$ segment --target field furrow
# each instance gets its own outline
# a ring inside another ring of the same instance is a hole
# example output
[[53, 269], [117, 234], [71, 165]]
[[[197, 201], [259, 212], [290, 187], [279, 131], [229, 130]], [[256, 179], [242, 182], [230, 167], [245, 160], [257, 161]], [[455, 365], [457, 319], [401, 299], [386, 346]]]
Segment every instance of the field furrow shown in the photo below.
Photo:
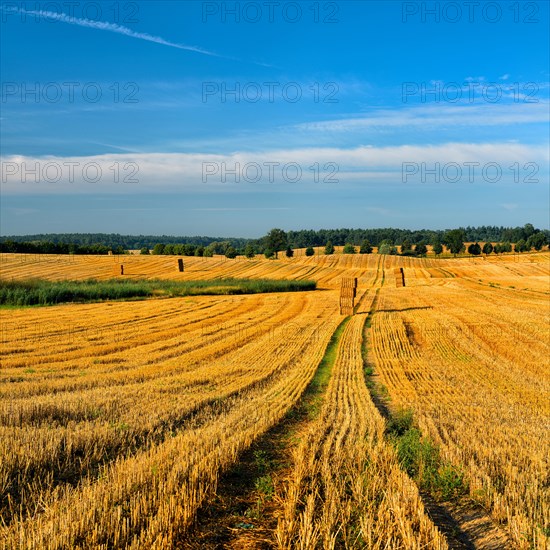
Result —
[[[372, 359], [376, 370], [388, 390], [395, 408], [413, 408], [422, 428], [441, 446], [447, 459], [466, 474], [471, 497], [488, 507], [496, 520], [505, 526], [518, 548], [546, 548], [548, 540], [543, 527], [550, 525], [550, 493], [546, 481], [549, 474], [550, 384], [548, 358], [548, 337], [532, 335], [548, 335], [548, 308], [542, 299], [534, 297], [511, 308], [501, 302], [497, 291], [479, 296], [466, 290], [417, 287], [413, 289], [383, 289], [385, 309], [375, 314], [372, 325]], [[529, 320], [526, 335], [518, 328], [517, 318]], [[420, 302], [430, 306], [416, 309], [407, 305]], [[532, 338], [532, 344], [528, 346], [525, 336]]]
[[284, 514], [280, 520], [277, 535], [280, 548], [327, 548], [446, 548], [445, 541], [426, 515], [415, 486], [400, 469], [394, 451], [386, 442], [384, 436], [385, 423], [371, 400], [364, 378], [361, 349], [363, 327], [367, 316], [359, 314], [351, 318], [344, 330], [332, 374], [319, 418], [308, 432], [294, 453], [294, 467], [281, 496], [284, 500]]

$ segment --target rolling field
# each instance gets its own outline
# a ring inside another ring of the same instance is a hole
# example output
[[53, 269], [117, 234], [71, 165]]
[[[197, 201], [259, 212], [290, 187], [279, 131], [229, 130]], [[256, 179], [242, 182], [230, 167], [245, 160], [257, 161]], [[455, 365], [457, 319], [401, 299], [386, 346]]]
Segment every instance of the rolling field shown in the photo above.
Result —
[[[185, 271], [179, 274], [175, 256], [54, 256], [0, 255], [0, 279], [110, 280], [118, 263], [124, 263], [124, 278], [188, 281], [233, 277], [317, 281], [317, 291], [227, 296], [197, 296], [1, 310], [0, 370], [0, 549], [114, 548], [350, 548], [433, 549], [458, 548], [425, 502], [425, 494], [406, 473], [387, 431], [388, 416], [410, 408], [420, 431], [439, 447], [442, 459], [463, 475], [466, 501], [486, 511], [494, 529], [471, 541], [474, 548], [546, 549], [550, 547], [550, 254], [542, 253], [472, 259], [440, 259], [369, 255], [344, 255], [265, 259], [184, 258]], [[335, 350], [315, 407], [297, 424], [284, 445], [285, 462], [269, 491], [271, 526], [260, 537], [254, 535], [255, 517], [230, 524], [240, 535], [218, 547], [197, 544], [198, 521], [250, 446], [269, 439], [272, 430], [284, 425], [309, 390], [331, 344]], [[358, 277], [357, 313], [346, 320], [338, 314], [340, 278]], [[394, 268], [403, 266], [406, 287], [395, 288]]]

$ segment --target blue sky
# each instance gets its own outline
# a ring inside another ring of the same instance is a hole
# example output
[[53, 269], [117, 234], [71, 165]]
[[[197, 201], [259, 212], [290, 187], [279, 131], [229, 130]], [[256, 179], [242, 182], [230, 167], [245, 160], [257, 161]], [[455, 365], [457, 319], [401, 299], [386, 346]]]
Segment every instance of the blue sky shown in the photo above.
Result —
[[275, 226], [287, 229], [345, 227], [447, 228], [462, 225], [549, 225], [549, 84], [549, 2], [404, 2], [398, 1], [278, 2], [39, 2], [1, 2], [1, 234], [50, 232], [105, 232], [194, 235], [260, 236]]

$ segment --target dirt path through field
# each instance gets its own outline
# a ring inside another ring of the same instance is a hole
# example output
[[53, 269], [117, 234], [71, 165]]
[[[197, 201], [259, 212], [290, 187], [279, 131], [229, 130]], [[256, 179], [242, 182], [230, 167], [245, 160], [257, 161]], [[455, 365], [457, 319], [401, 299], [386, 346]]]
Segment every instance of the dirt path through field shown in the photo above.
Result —
[[234, 467], [220, 478], [216, 495], [199, 511], [196, 527], [181, 543], [179, 548], [200, 550], [229, 549], [241, 550], [252, 548], [256, 549], [273, 548], [275, 532], [281, 503], [274, 498], [278, 484], [288, 475], [293, 463], [292, 450], [319, 413], [343, 329], [349, 319], [345, 319], [335, 331], [313, 379], [298, 402], [281, 422], [257, 440], [247, 451], [242, 454]]
[[[180, 548], [201, 550], [230, 549], [266, 549], [275, 547], [275, 532], [283, 504], [275, 495], [280, 494], [278, 487], [291, 474], [293, 465], [293, 450], [319, 414], [344, 328], [350, 318], [345, 318], [335, 331], [327, 347], [314, 377], [299, 401], [289, 412], [283, 420], [260, 438], [245, 452], [240, 456], [235, 466], [221, 477], [216, 494], [198, 513], [196, 528], [181, 543]], [[372, 302], [376, 295], [370, 287], [364, 291], [354, 311], [366, 312], [370, 310]], [[379, 260], [373, 282], [375, 286], [381, 272]]]

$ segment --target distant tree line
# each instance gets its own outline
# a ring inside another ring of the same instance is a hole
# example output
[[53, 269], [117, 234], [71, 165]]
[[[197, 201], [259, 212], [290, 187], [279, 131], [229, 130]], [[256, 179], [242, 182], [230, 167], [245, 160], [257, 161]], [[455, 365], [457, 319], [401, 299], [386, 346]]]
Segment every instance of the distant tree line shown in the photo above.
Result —
[[121, 247], [117, 247], [113, 248], [102, 244], [80, 245], [72, 243], [56, 243], [49, 241], [27, 242], [18, 242], [10, 240], [6, 240], [0, 243], [0, 252], [9, 253], [49, 254], [77, 254], [82, 255], [86, 254], [105, 255], [111, 252], [115, 254], [124, 254], [126, 251]]
[[[398, 254], [406, 256], [423, 256], [427, 254], [429, 244], [437, 256], [446, 250], [455, 255], [466, 252], [465, 242], [470, 242], [467, 252], [472, 255], [539, 250], [550, 243], [550, 231], [537, 229], [530, 223], [522, 227], [510, 228], [491, 226], [471, 227], [448, 230], [406, 230], [389, 228], [383, 229], [351, 229], [284, 231], [276, 227], [259, 239], [214, 239], [207, 237], [162, 237], [143, 236], [133, 237], [114, 234], [84, 234], [34, 235], [22, 237], [0, 237], [0, 252], [12, 252], [93, 254], [122, 253], [131, 248], [139, 248], [143, 254], [210, 257], [216, 255], [224, 255], [228, 258], [244, 256], [250, 259], [261, 253], [267, 258], [278, 258], [280, 252], [284, 252], [287, 258], [293, 258], [295, 248], [305, 248], [306, 257], [315, 254], [314, 247], [324, 247], [324, 254], [333, 254], [336, 246], [343, 246], [344, 254], [370, 254], [376, 246], [380, 254]], [[53, 240], [39, 240], [49, 235]], [[104, 239], [92, 243], [91, 239]], [[485, 243], [483, 247], [477, 241]], [[72, 237], [75, 241], [69, 242]]]
[[138, 250], [145, 247], [152, 249], [157, 243], [170, 244], [178, 244], [185, 243], [206, 246], [217, 241], [230, 241], [232, 245], [237, 248], [245, 246], [251, 239], [241, 238], [220, 238], [201, 236], [174, 236], [160, 235], [162, 236], [140, 235], [136, 236], [115, 234], [97, 233], [64, 233], [62, 234], [41, 234], [17, 236], [10, 236], [0, 237], [0, 242], [10, 241], [17, 242], [49, 242], [57, 244], [63, 243], [68, 244], [85, 245], [89, 246], [99, 243], [111, 249], [115, 249], [119, 247], [126, 250]]
[[[430, 244], [438, 239], [441, 243], [445, 234], [448, 230], [411, 230], [391, 228], [383, 228], [381, 229], [331, 229], [288, 231], [288, 240], [290, 245], [295, 248], [315, 247], [324, 246], [329, 241], [336, 246], [344, 246], [348, 243], [358, 246], [364, 241], [369, 241], [372, 246], [378, 246], [384, 241], [399, 247], [405, 240], [413, 245], [423, 243]], [[527, 224], [522, 227], [509, 228], [505, 227], [488, 226], [457, 228], [463, 232], [464, 241], [469, 242], [481, 241], [486, 242], [510, 242], [514, 243], [520, 240], [527, 240], [532, 234], [540, 232], [550, 239], [550, 231], [537, 229], [531, 224]]]

